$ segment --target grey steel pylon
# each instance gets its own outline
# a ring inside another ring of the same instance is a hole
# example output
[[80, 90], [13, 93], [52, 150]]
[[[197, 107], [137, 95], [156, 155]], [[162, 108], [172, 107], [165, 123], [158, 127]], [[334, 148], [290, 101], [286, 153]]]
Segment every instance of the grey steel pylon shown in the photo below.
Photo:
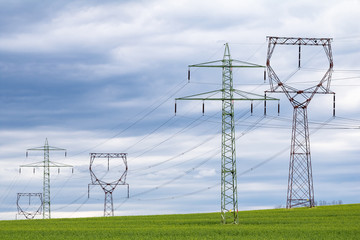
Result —
[[43, 210], [43, 219], [50, 219], [51, 217], [51, 209], [50, 186], [50, 168], [53, 167], [59, 168], [64, 167], [74, 167], [70, 165], [69, 165], [50, 161], [50, 151], [65, 151], [65, 157], [66, 155], [66, 149], [64, 149], [50, 146], [49, 147], [47, 138], [46, 138], [44, 146], [33, 148], [27, 149], [26, 156], [27, 158], [28, 156], [28, 152], [31, 151], [43, 151], [44, 153], [44, 160], [40, 162], [32, 163], [33, 164], [20, 165], [20, 167], [31, 167], [35, 168], [38, 167], [42, 167], [43, 169], [43, 206], [42, 204]]
[[[34, 219], [35, 215], [41, 215], [43, 201], [42, 198], [42, 193], [17, 193], [17, 203], [18, 215], [24, 215], [26, 219]], [[35, 198], [39, 200], [38, 205], [38, 206], [30, 208], [30, 209], [25, 208], [20, 202], [20, 199], [23, 197], [27, 197], [28, 199], [28, 206], [33, 205], [33, 203], [30, 199]]]
[[[270, 100], [279, 100], [277, 99], [242, 91], [233, 88], [233, 68], [264, 68], [264, 66], [237, 60], [231, 58], [228, 42], [226, 44], [223, 59], [215, 61], [207, 62], [193, 65], [189, 65], [189, 68], [196, 67], [203, 67], [222, 68], [222, 89], [188, 96], [174, 99], [177, 100], [200, 100], [205, 101], [214, 100], [218, 100], [222, 101], [222, 130], [221, 153], [221, 220], [223, 224], [230, 223], [238, 224], [238, 206], [237, 183], [236, 160], [235, 135], [234, 108], [234, 101], [239, 100], [243, 100], [254, 101], [259, 100], [264, 101], [265, 99]], [[189, 69], [188, 78], [190, 81], [190, 71]], [[176, 112], [176, 101], [175, 103], [175, 114]], [[219, 93], [219, 97], [215, 95]]]
[[[127, 158], [127, 153], [90, 153], [90, 163], [89, 167], [91, 182], [88, 186], [88, 199], [90, 196], [90, 185], [99, 185], [103, 190], [105, 194], [104, 205], [104, 217], [109, 217], [114, 216], [113, 200], [113, 196], [112, 194], [115, 189], [118, 185], [127, 185], [127, 196], [129, 199], [129, 184], [126, 183], [127, 171], [128, 171]], [[118, 171], [120, 174], [111, 181], [104, 181], [103, 177], [97, 176], [94, 170], [94, 161], [99, 158], [107, 160], [107, 169], [109, 172], [110, 166], [110, 159], [117, 159], [123, 167], [122, 172]]]
[[[304, 38], [282, 37], [267, 37], [268, 42], [267, 61], [267, 71], [270, 82], [270, 90], [265, 92], [280, 93], [285, 93], [293, 107], [293, 119], [291, 145], [290, 155], [289, 172], [287, 198], [286, 208], [290, 208], [298, 206], [303, 206], [314, 207], [314, 192], [312, 172], [309, 131], [308, 126], [307, 107], [315, 94], [334, 94], [333, 115], [335, 117], [335, 93], [330, 90], [330, 85], [333, 68], [333, 61], [331, 44], [332, 38]], [[323, 47], [329, 63], [329, 67], [322, 78], [319, 83], [311, 87], [304, 89], [297, 89], [281, 80], [276, 74], [270, 63], [275, 47], [279, 45], [287, 45], [298, 46], [299, 51], [298, 68], [301, 69], [301, 46], [318, 46]]]

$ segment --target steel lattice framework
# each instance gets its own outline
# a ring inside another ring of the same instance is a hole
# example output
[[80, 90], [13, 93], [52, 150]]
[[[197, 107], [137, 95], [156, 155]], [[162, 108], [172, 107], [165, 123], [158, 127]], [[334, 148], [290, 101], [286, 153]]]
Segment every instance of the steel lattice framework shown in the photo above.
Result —
[[26, 156], [27, 158], [28, 156], [28, 152], [31, 151], [43, 151], [44, 153], [44, 160], [40, 162], [24, 165], [20, 165], [20, 167], [34, 167], [32, 168], [42, 167], [43, 169], [43, 218], [46, 219], [50, 219], [51, 217], [51, 212], [50, 189], [50, 168], [54, 168], [54, 167], [59, 169], [62, 167], [74, 167], [71, 165], [63, 164], [50, 161], [50, 151], [64, 151], [66, 157], [66, 149], [65, 149], [49, 146], [48, 141], [48, 139], [46, 138], [44, 146], [39, 147], [35, 148], [27, 149]]
[[[335, 117], [335, 93], [330, 90], [330, 85], [333, 69], [333, 61], [331, 45], [332, 38], [301, 38], [279, 37], [267, 37], [268, 42], [267, 59], [266, 66], [270, 84], [270, 90], [265, 92], [285, 93], [293, 107], [293, 119], [290, 158], [287, 197], [287, 208], [291, 208], [297, 206], [305, 206], [314, 207], [314, 193], [311, 162], [310, 145], [307, 110], [309, 104], [315, 94], [334, 94], [334, 105], [333, 114]], [[301, 68], [300, 55], [301, 57], [301, 46], [322, 46], [326, 54], [329, 63], [329, 67], [318, 84], [305, 89], [297, 89], [280, 80], [271, 66], [270, 61], [276, 45], [291, 45], [299, 47], [299, 55], [298, 68]]]
[[[193, 65], [189, 65], [189, 69], [195, 67], [201, 67], [222, 68], [222, 89], [198, 94], [174, 99], [177, 100], [203, 100], [203, 113], [204, 111], [204, 101], [213, 100], [218, 100], [222, 101], [222, 124], [221, 169], [221, 220], [223, 224], [230, 223], [238, 224], [238, 206], [237, 185], [236, 162], [235, 135], [234, 110], [234, 101], [239, 100], [248, 101], [265, 100], [264, 96], [238, 90], [233, 88], [233, 68], [264, 68], [264, 66], [232, 59], [230, 53], [228, 43], [226, 43], [223, 59], [215, 61], [207, 62]], [[267, 100], [279, 100], [277, 99], [268, 97]], [[190, 81], [190, 69], [187, 77]], [[175, 104], [175, 114], [176, 112], [176, 102]], [[217, 92], [220, 96], [216, 96]]]
[[[91, 184], [88, 185], [88, 197], [89, 195], [89, 185], [100, 185], [103, 190], [105, 194], [104, 207], [104, 217], [114, 216], [113, 202], [113, 198], [112, 194], [115, 189], [118, 185], [127, 185], [127, 193], [129, 198], [129, 186], [126, 182], [127, 170], [128, 170], [127, 161], [127, 153], [90, 153], [90, 165], [89, 167], [91, 179]], [[109, 169], [109, 163], [110, 159], [119, 159], [123, 162], [124, 166], [124, 171], [120, 177], [111, 182], [105, 182], [94, 173], [93, 165], [96, 158], [107, 158], [108, 162], [108, 171]]]
[[[32, 219], [36, 216], [34, 215], [41, 215], [43, 202], [42, 197], [42, 193], [17, 193], [17, 204], [18, 214], [20, 215], [24, 215], [26, 219]], [[20, 203], [20, 199], [23, 197], [28, 197], [29, 199], [29, 205], [31, 205], [31, 198], [34, 197], [39, 199], [40, 201], [39, 207], [34, 209], [33, 211], [25, 210], [23, 208]]]

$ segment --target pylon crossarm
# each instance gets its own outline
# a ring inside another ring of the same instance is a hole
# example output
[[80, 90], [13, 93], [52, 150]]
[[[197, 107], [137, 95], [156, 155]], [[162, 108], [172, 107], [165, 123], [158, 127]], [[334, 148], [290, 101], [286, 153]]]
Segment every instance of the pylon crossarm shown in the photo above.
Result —
[[57, 162], [50, 161], [49, 164], [50, 164], [49, 167], [74, 167], [71, 165], [61, 163], [57, 163]]
[[[125, 180], [124, 182], [123, 178], [125, 174], [124, 172], [120, 179], [110, 182], [106, 182], [100, 179], [96, 178], [92, 183], [92, 185], [117, 185], [121, 183], [121, 184], [125, 184]], [[96, 177], [95, 175], [94, 177]]]
[[112, 186], [119, 183], [118, 181], [110, 182], [106, 182], [98, 179], [92, 183], [88, 184], [91, 185], [98, 185], [102, 187], [111, 186]]
[[248, 100], [253, 101], [258, 100], [262, 101], [263, 100], [267, 100], [271, 101], [274, 100], [279, 101], [279, 99], [271, 97], [267, 97], [259, 94], [256, 94], [239, 90], [235, 89], [233, 89], [233, 91], [234, 93], [243, 97], [242, 99], [236, 98], [233, 99], [236, 100]]
[[[222, 65], [223, 61], [224, 60], [214, 60], [216, 61], [211, 61], [197, 64], [189, 65], [188, 66], [189, 68], [194, 67], [218, 67]], [[220, 63], [220, 65], [212, 65], [210, 64], [214, 64], [217, 63], [215, 64]]]
[[19, 167], [43, 167], [44, 165], [44, 161], [40, 161], [42, 162], [31, 163], [31, 164], [20, 165]]
[[[314, 92], [309, 90], [310, 91], [301, 90], [303, 91], [298, 90], [294, 90], [292, 91], [286, 91], [286, 92], [291, 93], [298, 93], [311, 94]], [[271, 91], [272, 90], [267, 90], [264, 92], [271, 93], [285, 93], [285, 91], [281, 90]], [[315, 94], [334, 94], [336, 93], [331, 91], [329, 92], [318, 92]]]
[[[222, 90], [213, 90], [215, 91], [211, 91], [198, 94], [191, 95], [183, 97], [177, 98], [174, 99], [176, 100], [211, 100], [210, 98], [216, 94], [218, 93], [222, 93]], [[206, 96], [206, 95], [210, 95], [211, 96]], [[203, 96], [205, 97], [200, 97]]]
[[267, 36], [268, 42], [272, 44], [291, 45], [310, 45], [317, 46], [322, 45], [320, 46], [330, 45], [332, 38], [309, 38], [289, 37], [281, 37]]
[[257, 64], [252, 63], [239, 60], [233, 59], [230, 60], [234, 63], [239, 63], [244, 64], [246, 65], [230, 65], [233, 67], [251, 67], [249, 68], [253, 67], [260, 68], [265, 68], [265, 66]]
[[[58, 167], [56, 168], [63, 167], [74, 167], [71, 165], [58, 163], [50, 161], [49, 162], [49, 166], [47, 167]], [[20, 167], [43, 167], [44, 165], [44, 161], [40, 161], [42, 162], [38, 162], [24, 165], [20, 165]]]
[[223, 93], [224, 90], [220, 89], [222, 90], [216, 90], [192, 95], [174, 99], [177, 100], [200, 100], [204, 101], [209, 100], [238, 100], [242, 101], [246, 100], [250, 101], [257, 100], [276, 100], [278, 101], [279, 99], [271, 97], [266, 97], [262, 95], [243, 91], [235, 89], [230, 90], [235, 94], [242, 97], [239, 97], [225, 98], [218, 96], [220, 97], [212, 97], [215, 95], [219, 93]]
[[[260, 65], [247, 62], [233, 59], [228, 59], [224, 64], [224, 60], [219, 60], [207, 62], [196, 64], [190, 65], [188, 66], [189, 68], [194, 67], [224, 67], [243, 68], [265, 68], [265, 66]], [[233, 65], [233, 63], [241, 63], [238, 65]]]
[[42, 151], [46, 150], [55, 151], [66, 151], [66, 149], [59, 148], [50, 146], [41, 146], [43, 147], [39, 147], [27, 149], [27, 151]]
[[93, 158], [122, 158], [124, 159], [126, 157], [127, 153], [91, 153], [91, 156], [93, 156]]

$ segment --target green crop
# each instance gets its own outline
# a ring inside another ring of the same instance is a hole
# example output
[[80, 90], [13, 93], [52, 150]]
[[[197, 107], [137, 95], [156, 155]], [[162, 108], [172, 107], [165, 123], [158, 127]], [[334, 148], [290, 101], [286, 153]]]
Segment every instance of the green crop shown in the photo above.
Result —
[[239, 225], [221, 225], [220, 219], [219, 213], [139, 216], [96, 218], [62, 219], [36, 220], [0, 221], [0, 239], [49, 239], [53, 240], [60, 239], [174, 239], [264, 239], [337, 239], [360, 239], [360, 204], [353, 204], [349, 205], [325, 206], [310, 209], [306, 208], [262, 210], [252, 211], [239, 211]]

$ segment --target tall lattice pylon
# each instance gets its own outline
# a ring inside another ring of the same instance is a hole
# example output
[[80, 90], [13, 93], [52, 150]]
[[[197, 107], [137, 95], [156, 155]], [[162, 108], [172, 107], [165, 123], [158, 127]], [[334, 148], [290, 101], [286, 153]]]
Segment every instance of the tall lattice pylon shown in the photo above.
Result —
[[42, 204], [43, 210], [43, 219], [50, 219], [51, 217], [51, 210], [50, 187], [50, 168], [56, 168], [60, 169], [62, 167], [74, 167], [71, 165], [64, 164], [51, 161], [50, 160], [50, 151], [64, 151], [66, 157], [66, 149], [64, 149], [50, 146], [49, 147], [47, 138], [46, 138], [44, 146], [33, 148], [27, 149], [26, 156], [27, 158], [28, 156], [28, 152], [31, 151], [43, 151], [44, 155], [44, 159], [43, 161], [25, 165], [20, 165], [20, 169], [22, 167], [30, 167], [34, 168], [41, 167], [43, 168], [43, 206]]
[[[217, 100], [222, 101], [222, 126], [221, 161], [221, 220], [223, 224], [230, 223], [238, 224], [238, 206], [237, 185], [236, 162], [235, 135], [234, 108], [234, 101], [239, 100], [243, 100], [254, 101], [259, 100], [264, 101], [265, 97], [261, 95], [251, 93], [238, 90], [233, 88], [233, 68], [264, 68], [264, 66], [232, 59], [230, 53], [228, 44], [226, 42], [223, 59], [215, 61], [207, 62], [193, 65], [189, 65], [189, 69], [193, 67], [213, 67], [222, 68], [222, 89], [198, 94], [174, 99], [177, 100], [200, 100], [204, 101], [213, 100]], [[267, 100], [279, 100], [277, 99], [268, 97]], [[190, 79], [190, 69], [187, 77]], [[176, 102], [175, 104], [175, 113], [176, 111]]]
[[[287, 197], [287, 208], [299, 206], [305, 206], [314, 207], [314, 193], [312, 173], [309, 133], [307, 111], [308, 106], [315, 94], [334, 94], [334, 104], [335, 102], [335, 93], [330, 90], [330, 85], [333, 68], [333, 61], [331, 45], [332, 38], [301, 38], [279, 37], [267, 37], [268, 42], [267, 61], [267, 71], [270, 82], [270, 90], [265, 92], [281, 93], [285, 93], [293, 107], [293, 119], [290, 158]], [[314, 86], [304, 89], [297, 89], [280, 80], [269, 63], [276, 45], [291, 45], [299, 47], [299, 51], [298, 68], [301, 69], [301, 46], [318, 46], [323, 47], [329, 62], [329, 67], [319, 83]], [[335, 116], [335, 107], [332, 114]]]

